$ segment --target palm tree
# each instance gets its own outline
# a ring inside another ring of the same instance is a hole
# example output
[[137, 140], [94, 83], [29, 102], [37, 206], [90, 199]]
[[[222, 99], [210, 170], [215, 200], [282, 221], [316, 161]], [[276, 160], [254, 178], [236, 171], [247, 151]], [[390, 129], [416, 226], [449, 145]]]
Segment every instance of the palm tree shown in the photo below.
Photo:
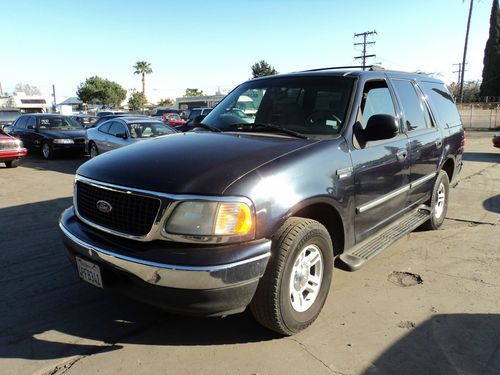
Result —
[[151, 64], [145, 61], [139, 61], [132, 67], [135, 69], [134, 74], [141, 74], [142, 76], [142, 92], [145, 96], [145, 75], [147, 74], [151, 74], [152, 72]]

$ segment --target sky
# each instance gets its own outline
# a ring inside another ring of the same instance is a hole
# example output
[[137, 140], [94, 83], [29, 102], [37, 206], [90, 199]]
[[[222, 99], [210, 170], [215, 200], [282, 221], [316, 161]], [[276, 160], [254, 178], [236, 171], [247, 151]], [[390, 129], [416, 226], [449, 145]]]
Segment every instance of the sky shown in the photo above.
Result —
[[[16, 84], [20, 82], [38, 86], [44, 95], [49, 97], [55, 84], [57, 103], [75, 94], [77, 86], [87, 78], [95, 75], [115, 81], [128, 90], [141, 88], [140, 76], [134, 74], [133, 66], [139, 59], [149, 62], [154, 72], [146, 77], [146, 93], [150, 102], [182, 96], [186, 88], [200, 88], [207, 94], [213, 94], [218, 90], [225, 92], [251, 77], [251, 64], [264, 59], [282, 73], [315, 68], [360, 64], [352, 58], [361, 54], [354, 46], [354, 34], [374, 30], [378, 33], [370, 39], [376, 43], [367, 50], [377, 56], [368, 63], [377, 63], [389, 69], [432, 72], [447, 83], [457, 80], [456, 66], [462, 59], [469, 0], [422, 0], [416, 1], [394, 0], [186, 0], [171, 1], [85, 0], [74, 1], [42, 0], [9, 1], [0, 0], [0, 22], [3, 33], [0, 48], [0, 82], [4, 92], [13, 92]], [[487, 41], [492, 0], [474, 0], [465, 80], [481, 79], [484, 48]]]

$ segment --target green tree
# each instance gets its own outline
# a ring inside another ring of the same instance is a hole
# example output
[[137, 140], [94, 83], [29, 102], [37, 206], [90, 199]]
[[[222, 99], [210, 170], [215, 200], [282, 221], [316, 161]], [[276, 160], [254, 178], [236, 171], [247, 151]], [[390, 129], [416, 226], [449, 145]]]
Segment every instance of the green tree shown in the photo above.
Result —
[[164, 98], [166, 99], [161, 99], [157, 104], [158, 107], [170, 107], [174, 105], [175, 103], [172, 99], [168, 98]]
[[483, 78], [480, 91], [480, 96], [500, 96], [500, 19], [499, 4], [498, 0], [493, 0], [490, 21], [489, 37], [485, 47], [484, 60], [483, 59], [484, 64], [482, 78]]
[[119, 107], [121, 103], [125, 100], [127, 92], [122, 86], [117, 83], [94, 75], [93, 77], [87, 78], [86, 81], [80, 84], [77, 89], [77, 95], [79, 99], [88, 104], [100, 104], [110, 106]]
[[150, 74], [153, 72], [151, 66], [151, 64], [145, 61], [139, 61], [132, 67], [135, 69], [134, 74], [141, 74], [142, 78], [141, 77], [142, 83], [142, 92], [145, 96], [145, 76], [146, 74]]
[[261, 62], [257, 62], [251, 66], [252, 74], [253, 78], [263, 77], [266, 76], [278, 74], [278, 71], [264, 60], [259, 61]]
[[128, 103], [129, 109], [133, 111], [142, 110], [147, 103], [147, 100], [143, 92], [138, 91], [134, 89], [133, 91], [132, 89], [131, 95], [128, 101]]
[[203, 90], [202, 90], [195, 88], [187, 88], [185, 91], [184, 97], [190, 97], [203, 96], [204, 94]]
[[[465, 103], [476, 102], [480, 101], [480, 90], [481, 82], [476, 80], [476, 81], [473, 80], [464, 82], [463, 89], [463, 102]], [[455, 98], [459, 98], [460, 92], [460, 84], [453, 82], [449, 87], [450, 92]]]

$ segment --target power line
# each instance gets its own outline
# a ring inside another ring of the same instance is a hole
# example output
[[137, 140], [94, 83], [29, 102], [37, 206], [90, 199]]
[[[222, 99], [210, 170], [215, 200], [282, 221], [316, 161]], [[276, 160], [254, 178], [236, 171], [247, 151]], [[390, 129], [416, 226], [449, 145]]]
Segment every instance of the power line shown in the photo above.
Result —
[[354, 46], [362, 45], [362, 54], [363, 55], [354, 57], [355, 61], [356, 60], [362, 59], [362, 64], [363, 70], [365, 70], [367, 57], [368, 58], [375, 57], [377, 56], [375, 54], [371, 54], [367, 55], [366, 53], [367, 51], [367, 47], [376, 43], [375, 41], [367, 41], [367, 37], [371, 35], [377, 35], [377, 33], [374, 29], [373, 31], [369, 31], [361, 33], [356, 33], [354, 34], [354, 38], [364, 37], [363, 38], [363, 42], [358, 43], [354, 43]]

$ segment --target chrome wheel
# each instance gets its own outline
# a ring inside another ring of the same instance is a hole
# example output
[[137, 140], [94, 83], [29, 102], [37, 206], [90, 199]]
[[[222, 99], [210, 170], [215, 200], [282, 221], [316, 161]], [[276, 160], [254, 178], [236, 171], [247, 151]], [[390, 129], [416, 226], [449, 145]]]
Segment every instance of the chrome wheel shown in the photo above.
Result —
[[437, 219], [439, 219], [443, 213], [445, 205], [446, 191], [445, 187], [443, 183], [440, 183], [437, 192], [437, 197], [434, 209], [434, 214]]
[[42, 153], [45, 159], [49, 159], [51, 151], [50, 150], [50, 146], [46, 143], [45, 142], [42, 146]]
[[93, 142], [90, 147], [90, 157], [93, 158], [99, 155], [97, 148], [97, 147]]
[[290, 301], [294, 310], [298, 312], [303, 312], [307, 310], [312, 306], [316, 299], [320, 290], [323, 276], [323, 258], [320, 249], [315, 245], [308, 245], [300, 251], [294, 262], [291, 274], [289, 286], [290, 294]]

